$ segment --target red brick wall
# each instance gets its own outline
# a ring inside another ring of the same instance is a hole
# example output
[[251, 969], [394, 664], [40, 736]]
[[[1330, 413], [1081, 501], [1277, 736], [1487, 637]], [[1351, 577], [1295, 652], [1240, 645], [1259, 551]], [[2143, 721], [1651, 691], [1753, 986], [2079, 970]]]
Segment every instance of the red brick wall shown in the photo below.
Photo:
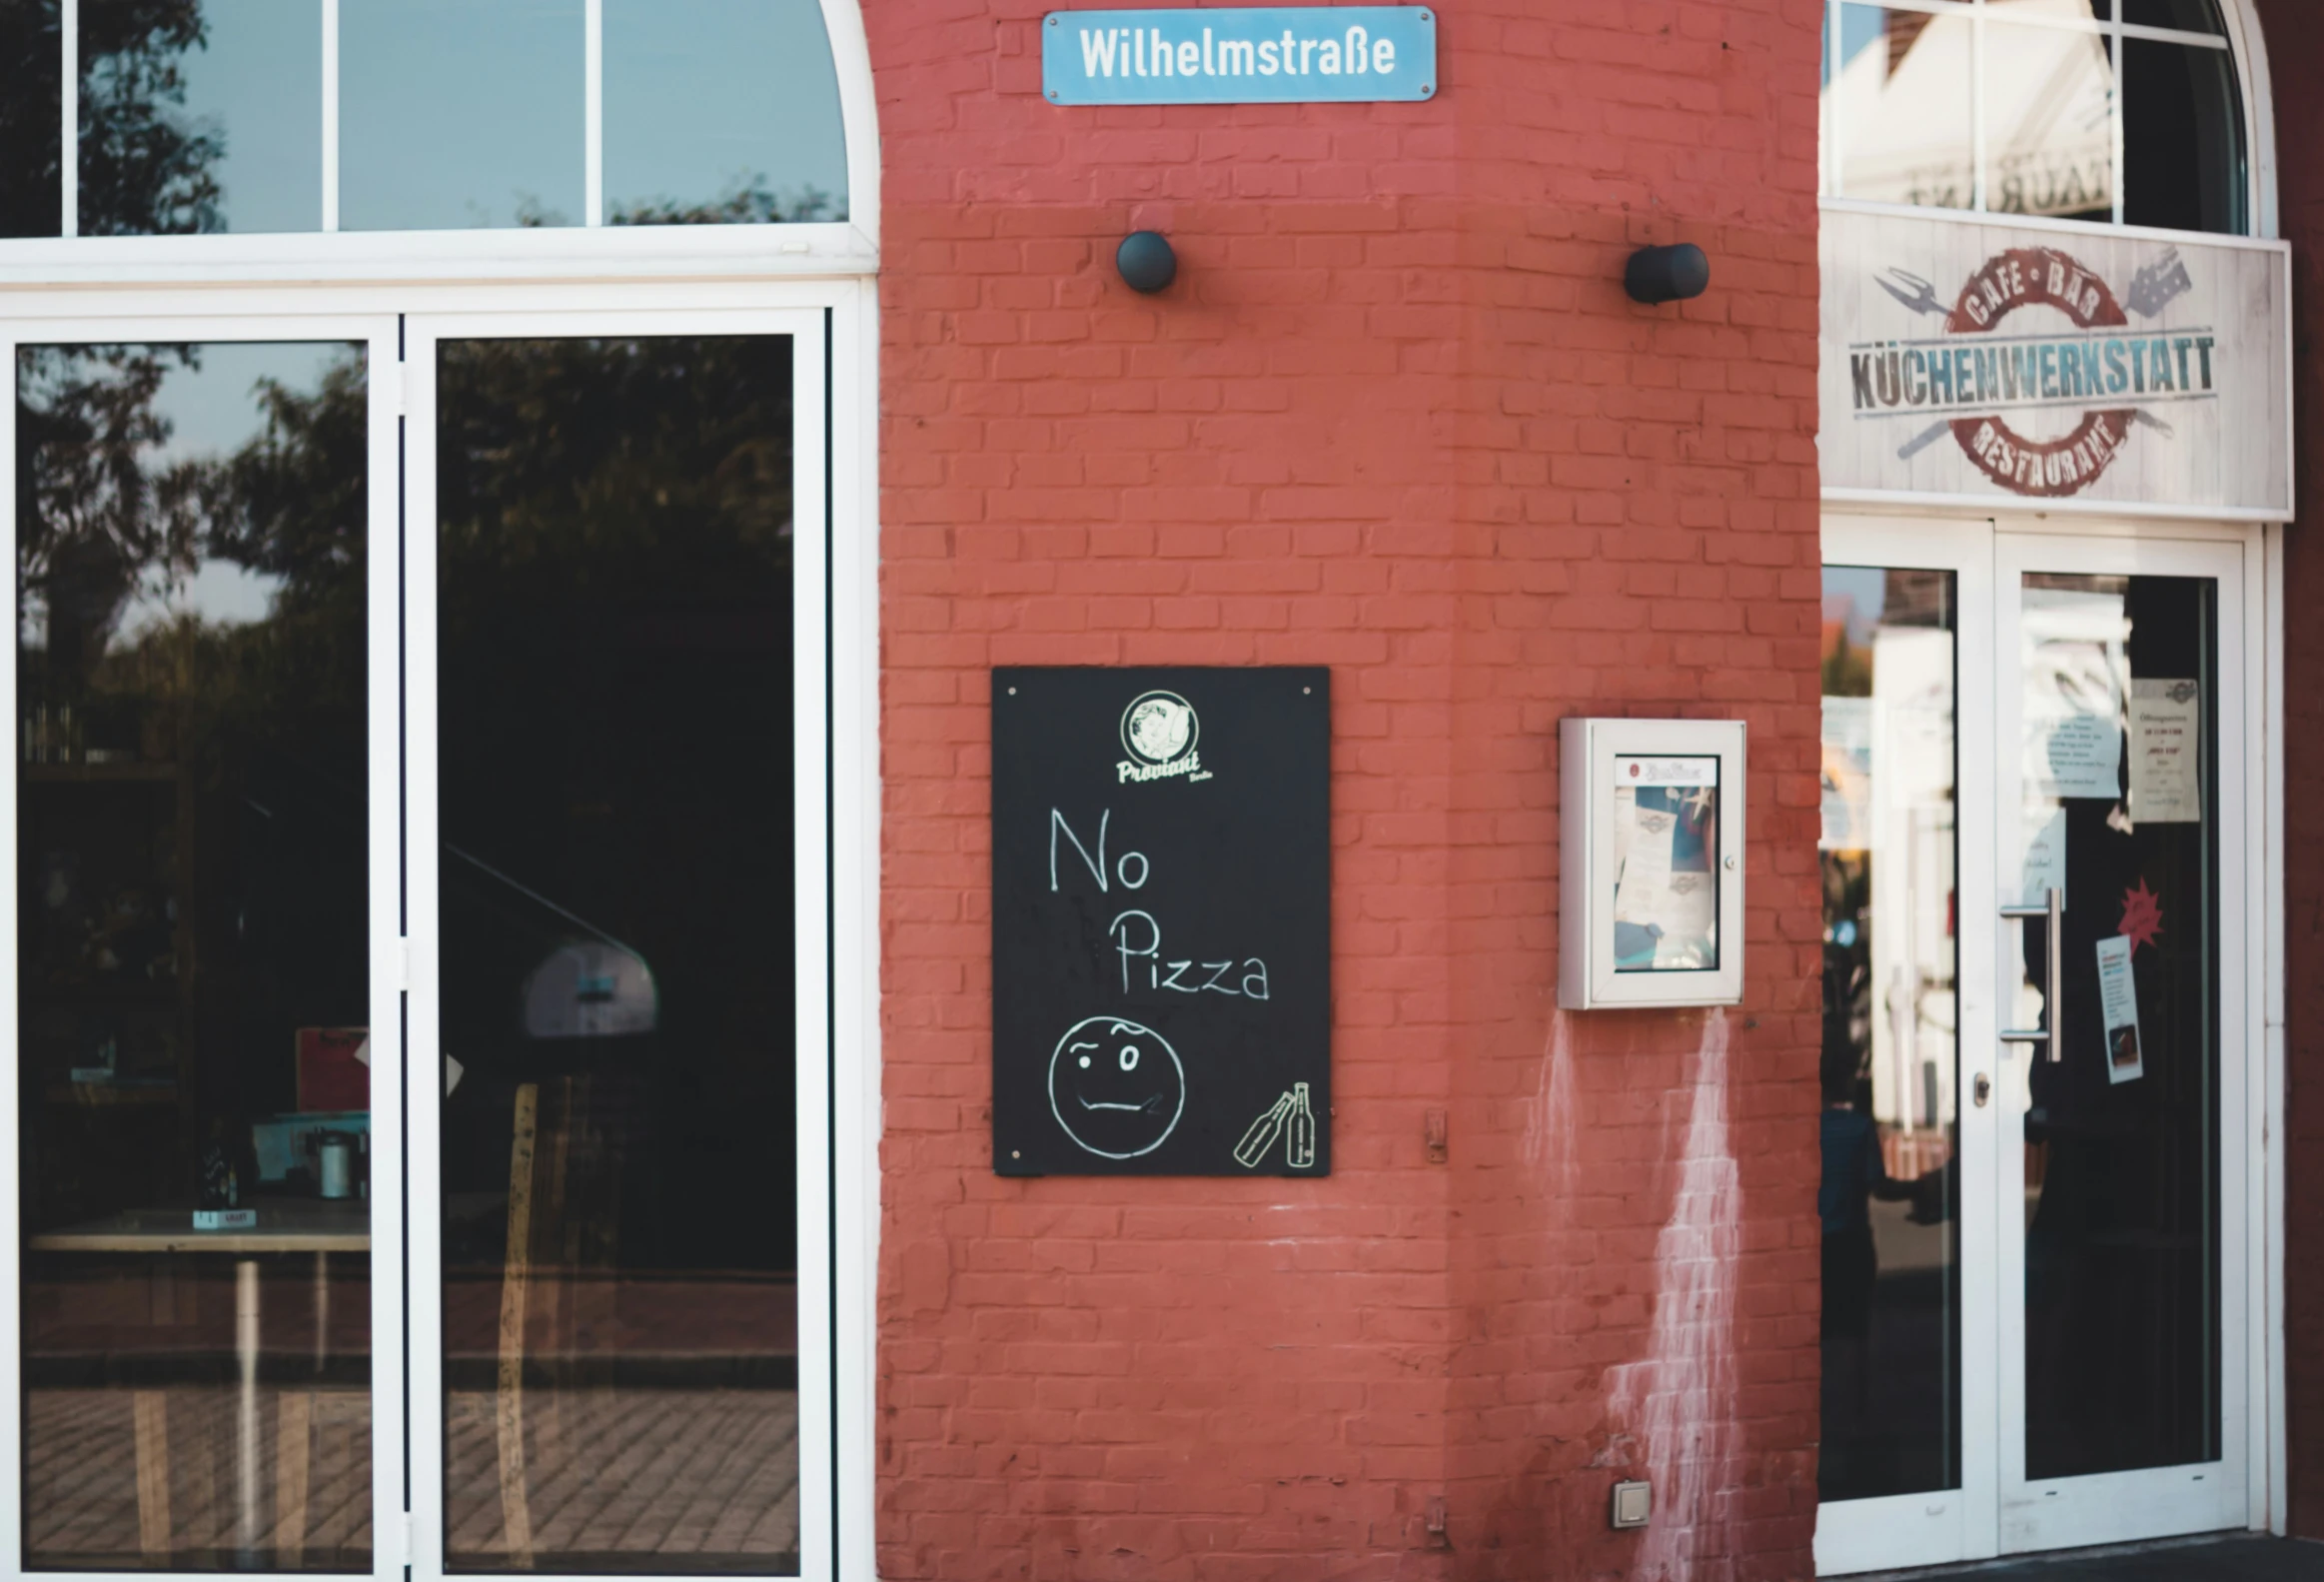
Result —
[[[1460, 0], [1442, 14], [1440, 96], [1422, 105], [1057, 110], [1039, 95], [1038, 6], [999, 0], [865, 0], [883, 136], [883, 1212], [879, 1294], [878, 1551], [887, 1578], [1557, 1578], [1639, 1573], [1642, 1539], [1605, 1530], [1607, 1486], [1654, 1449], [1608, 1401], [1651, 1345], [1660, 1231], [1677, 1203], [1702, 1048], [1730, 1040], [1725, 1118], [1742, 1189], [1719, 1199], [1736, 1249], [1708, 1272], [1733, 1297], [1736, 1362], [1704, 1396], [1727, 1431], [1696, 1576], [1805, 1576], [1813, 1510], [1817, 511], [1813, 451], [1816, 0]], [[999, 1179], [990, 1173], [986, 666], [1003, 663], [1327, 663], [1335, 670], [1335, 1173], [1326, 1181]], [[1741, 716], [1751, 727], [1749, 990], [1740, 1012], [1556, 1016], [1556, 721], [1583, 712]], [[1706, 247], [1714, 286], [1685, 308], [1630, 305], [1618, 281], [1633, 246], [1682, 238]], [[1146, 300], [1113, 275], [1112, 244], [1141, 225], [1171, 236], [1181, 281]], [[1451, 1162], [1426, 1161], [1424, 1112], [1450, 1110]]]
[[[2324, 547], [2315, 543], [2316, 521], [2303, 519], [2286, 532], [2285, 661], [2287, 1112], [2286, 1123], [2286, 1348], [2290, 1453], [2289, 1482], [2291, 1531], [2324, 1538], [2324, 822], [2315, 818], [2312, 790], [2324, 779], [2324, 631], [2302, 615], [2324, 602]], [[2260, 0], [2258, 6], [2274, 83], [2281, 234], [2293, 242], [2296, 492], [2304, 519], [2315, 519], [2324, 490], [2318, 447], [2324, 446], [2324, 358], [2314, 341], [2318, 313], [2324, 310], [2324, 102], [2305, 86], [2309, 67], [2324, 57], [2324, 12], [2302, 0]]]

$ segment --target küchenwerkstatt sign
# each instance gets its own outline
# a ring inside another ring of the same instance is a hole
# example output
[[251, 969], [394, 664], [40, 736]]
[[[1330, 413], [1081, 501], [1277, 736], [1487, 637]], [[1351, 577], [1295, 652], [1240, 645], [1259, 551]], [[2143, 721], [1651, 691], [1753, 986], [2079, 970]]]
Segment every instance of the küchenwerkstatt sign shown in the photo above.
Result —
[[1825, 498], [1846, 501], [1901, 495], [2036, 508], [2161, 509], [2188, 515], [2285, 517], [2290, 511], [2288, 253], [2282, 244], [2120, 234], [2065, 226], [2025, 227], [1825, 209], [1821, 218], [1820, 467]]

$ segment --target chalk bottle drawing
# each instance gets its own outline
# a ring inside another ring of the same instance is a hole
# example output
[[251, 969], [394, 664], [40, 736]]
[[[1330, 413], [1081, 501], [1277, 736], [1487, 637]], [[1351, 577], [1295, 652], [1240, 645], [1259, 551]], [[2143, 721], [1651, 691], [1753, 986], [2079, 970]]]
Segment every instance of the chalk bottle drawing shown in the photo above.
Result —
[[1308, 1083], [1295, 1083], [1292, 1108], [1288, 1123], [1288, 1160], [1290, 1167], [1297, 1169], [1311, 1168], [1315, 1162], [1316, 1121], [1310, 1105]]
[[1269, 1111], [1256, 1118], [1234, 1150], [1236, 1161], [1246, 1168], [1254, 1168], [1271, 1147], [1293, 1107], [1293, 1093], [1287, 1092], [1279, 1097]]

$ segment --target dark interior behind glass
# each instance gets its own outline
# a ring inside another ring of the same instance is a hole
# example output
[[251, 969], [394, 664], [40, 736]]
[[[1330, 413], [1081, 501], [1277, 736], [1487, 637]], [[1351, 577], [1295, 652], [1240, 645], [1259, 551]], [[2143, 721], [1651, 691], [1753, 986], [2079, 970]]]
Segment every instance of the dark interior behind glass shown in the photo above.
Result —
[[17, 357], [18, 924], [25, 1565], [39, 1569], [370, 1570], [371, 1554], [367, 764], [367, 380], [360, 346], [217, 343], [197, 346], [33, 346]]
[[[2137, 797], [2065, 797], [2064, 1059], [2033, 1058], [2024, 1128], [2026, 1469], [2033, 1479], [2205, 1462], [2220, 1455], [2218, 910], [2217, 648], [2216, 587], [2209, 579], [2027, 574], [2024, 595], [2028, 617], [2068, 601], [2108, 601], [2128, 679], [2188, 683], [2199, 702], [2199, 818], [2137, 818]], [[2114, 937], [2130, 937], [2138, 1077], [2117, 1080], [2099, 982], [2098, 947]], [[2024, 981], [2039, 986], [2046, 974], [2046, 922], [2023, 924]]]
[[441, 348], [439, 541], [444, 1052], [459, 1076], [444, 1104], [448, 1562], [454, 1569], [648, 1572], [796, 1570], [798, 1502], [791, 641], [791, 352], [783, 337], [452, 342]]

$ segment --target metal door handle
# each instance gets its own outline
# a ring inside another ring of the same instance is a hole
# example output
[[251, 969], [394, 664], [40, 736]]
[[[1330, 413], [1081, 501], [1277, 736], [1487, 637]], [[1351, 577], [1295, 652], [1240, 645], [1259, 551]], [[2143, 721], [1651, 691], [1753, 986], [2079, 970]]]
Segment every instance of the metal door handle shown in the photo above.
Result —
[[2002, 1029], [1997, 1036], [2004, 1043], [2044, 1043], [2049, 1061], [2062, 1061], [2062, 1005], [2063, 967], [2062, 930], [2063, 895], [2061, 890], [2053, 886], [2046, 890], [2044, 904], [2004, 904], [1998, 910], [2002, 919], [2046, 918], [2046, 934], [2045, 1029]]

